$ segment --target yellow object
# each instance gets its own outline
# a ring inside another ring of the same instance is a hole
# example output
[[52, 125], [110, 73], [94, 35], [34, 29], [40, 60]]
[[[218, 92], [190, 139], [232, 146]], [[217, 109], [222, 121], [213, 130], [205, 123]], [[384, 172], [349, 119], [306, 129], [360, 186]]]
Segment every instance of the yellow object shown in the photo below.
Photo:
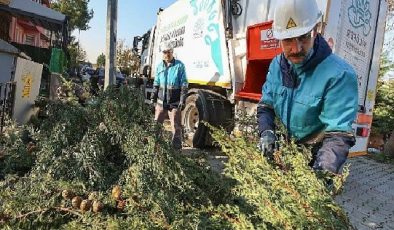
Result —
[[290, 18], [287, 24], [286, 29], [291, 29], [289, 28], [297, 27], [297, 26], [293, 19], [291, 18]]
[[112, 190], [112, 196], [115, 200], [119, 200], [121, 197], [121, 187], [118, 185], [116, 185]]
[[0, 0], [0, 4], [7, 5], [11, 4], [10, 3], [10, 0]]
[[364, 156], [369, 154], [365, 151], [360, 151], [362, 152], [353, 152], [349, 153], [348, 157], [350, 158], [351, 157]]
[[214, 86], [219, 86], [227, 88], [231, 87], [231, 83], [227, 82], [209, 82], [205, 81], [191, 80], [189, 78], [189, 84], [192, 83], [203, 85]]
[[30, 96], [31, 89], [33, 80], [32, 74], [30, 73], [26, 74], [26, 75], [22, 77], [22, 79], [24, 83], [24, 85], [22, 91], [22, 98], [29, 98]]

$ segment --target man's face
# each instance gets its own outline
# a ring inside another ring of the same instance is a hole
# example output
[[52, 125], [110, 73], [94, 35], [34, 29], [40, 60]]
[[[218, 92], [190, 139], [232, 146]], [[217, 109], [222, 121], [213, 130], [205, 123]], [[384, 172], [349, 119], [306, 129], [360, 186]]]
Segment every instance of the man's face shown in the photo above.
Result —
[[283, 50], [285, 56], [288, 60], [294, 64], [300, 64], [304, 61], [308, 54], [308, 53], [313, 46], [315, 37], [316, 37], [316, 32], [313, 30], [303, 35], [293, 38], [286, 39], [280, 40], [280, 43]]
[[173, 50], [165, 50], [161, 53], [163, 53], [163, 60], [168, 63], [172, 61], [173, 57]]

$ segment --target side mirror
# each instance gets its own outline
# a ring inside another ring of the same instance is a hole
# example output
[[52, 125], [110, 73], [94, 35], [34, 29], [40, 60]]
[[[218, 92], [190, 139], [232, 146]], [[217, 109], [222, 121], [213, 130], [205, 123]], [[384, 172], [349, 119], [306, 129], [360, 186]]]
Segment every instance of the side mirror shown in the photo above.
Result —
[[138, 44], [142, 39], [143, 38], [139, 36], [135, 36], [133, 39], [133, 50], [138, 50]]

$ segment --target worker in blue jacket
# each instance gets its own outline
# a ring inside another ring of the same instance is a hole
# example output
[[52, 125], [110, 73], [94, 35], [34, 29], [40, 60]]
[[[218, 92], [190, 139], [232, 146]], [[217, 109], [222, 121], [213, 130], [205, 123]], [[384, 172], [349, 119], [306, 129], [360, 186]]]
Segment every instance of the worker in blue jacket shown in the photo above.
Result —
[[278, 1], [274, 15], [273, 30], [274, 37], [279, 40], [283, 52], [272, 60], [266, 80], [262, 89], [262, 97], [258, 105], [257, 114], [260, 138], [260, 146], [265, 155], [269, 156], [273, 154], [276, 139], [274, 121], [275, 116], [279, 118], [287, 129], [289, 136], [294, 138], [300, 143], [314, 146], [312, 167], [317, 170], [325, 170], [335, 173], [339, 173], [347, 158], [349, 150], [354, 144], [355, 140], [352, 128], [352, 124], [356, 118], [358, 106], [358, 86], [356, 74], [352, 67], [342, 59], [334, 54], [325, 40], [317, 31], [317, 26], [322, 17], [315, 0], [283, 0]]
[[188, 86], [184, 64], [180, 61], [174, 58], [171, 43], [164, 43], [160, 48], [163, 55], [163, 60], [157, 67], [153, 87], [154, 85], [154, 91], [151, 98], [152, 102], [156, 103], [155, 112], [155, 120], [159, 123], [164, 123], [167, 113], [171, 123], [173, 136], [172, 140], [172, 144], [175, 149], [182, 149], [182, 134], [181, 111], [184, 107], [187, 94]]

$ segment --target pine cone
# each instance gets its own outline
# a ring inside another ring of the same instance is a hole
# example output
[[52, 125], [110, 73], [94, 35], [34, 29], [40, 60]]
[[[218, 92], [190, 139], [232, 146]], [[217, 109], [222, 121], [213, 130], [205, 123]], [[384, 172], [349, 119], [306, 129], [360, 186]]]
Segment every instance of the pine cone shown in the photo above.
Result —
[[89, 211], [90, 210], [92, 206], [92, 202], [89, 200], [83, 200], [80, 205], [80, 210], [83, 212]]
[[82, 198], [78, 196], [75, 196], [72, 200], [72, 206], [75, 208], [79, 208], [82, 201]]
[[62, 193], [62, 197], [67, 200], [72, 199], [74, 197], [74, 193], [70, 190], [63, 190]]
[[103, 210], [104, 206], [105, 205], [101, 202], [96, 200], [93, 202], [93, 212], [96, 213], [101, 212]]

